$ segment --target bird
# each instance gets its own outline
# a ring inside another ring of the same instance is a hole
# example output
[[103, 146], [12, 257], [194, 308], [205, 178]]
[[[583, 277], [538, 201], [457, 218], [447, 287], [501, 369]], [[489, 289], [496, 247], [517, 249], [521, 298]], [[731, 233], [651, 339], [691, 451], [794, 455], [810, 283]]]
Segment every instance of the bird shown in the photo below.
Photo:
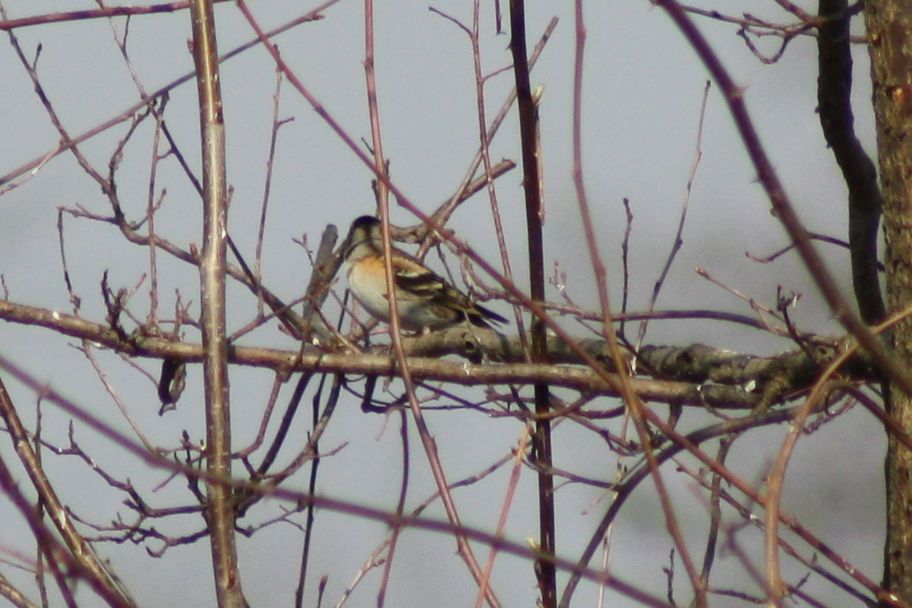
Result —
[[[414, 257], [392, 246], [391, 255], [394, 284], [400, 323], [404, 329], [423, 333], [451, 327], [464, 322], [483, 328], [491, 328], [491, 322], [498, 324], [506, 323], [507, 319], [473, 301]], [[343, 253], [349, 287], [356, 300], [374, 317], [388, 323], [390, 319], [390, 309], [387, 289], [381, 223], [376, 217], [364, 215], [354, 220], [343, 244]]]

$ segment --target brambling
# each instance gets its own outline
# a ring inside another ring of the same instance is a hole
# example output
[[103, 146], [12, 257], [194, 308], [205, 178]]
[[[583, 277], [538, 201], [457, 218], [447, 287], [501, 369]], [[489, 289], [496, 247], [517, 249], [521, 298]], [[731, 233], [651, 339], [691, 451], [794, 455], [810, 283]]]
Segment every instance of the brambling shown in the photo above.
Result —
[[[473, 301], [412, 256], [393, 247], [391, 255], [400, 322], [404, 329], [419, 331], [443, 329], [466, 321], [480, 327], [491, 328], [489, 322], [506, 323], [507, 319]], [[356, 300], [375, 318], [388, 322], [390, 317], [390, 309], [387, 291], [381, 224], [377, 218], [363, 215], [354, 221], [343, 245], [349, 286]]]

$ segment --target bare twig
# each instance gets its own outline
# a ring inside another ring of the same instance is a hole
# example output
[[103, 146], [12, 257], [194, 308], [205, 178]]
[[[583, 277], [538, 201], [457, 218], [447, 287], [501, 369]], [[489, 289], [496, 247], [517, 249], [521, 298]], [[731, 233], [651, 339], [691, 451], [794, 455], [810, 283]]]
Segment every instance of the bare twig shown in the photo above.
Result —
[[907, 369], [866, 326], [842, 296], [831, 273], [813, 246], [765, 151], [746, 108], [742, 89], [737, 86], [708, 43], [676, 0], [656, 0], [657, 4], [665, 9], [704, 63], [723, 93], [740, 135], [776, 214], [793, 240], [803, 261], [832, 312], [874, 358], [884, 373], [906, 393], [912, 395], [912, 377]]
[[[648, 307], [649, 312], [653, 311], [659, 295], [674, 261], [683, 244], [683, 231], [687, 215], [693, 184], [703, 155], [702, 144], [704, 129], [704, 122], [710, 85], [708, 80], [704, 88], [702, 102], [700, 107], [693, 161], [685, 188], [685, 193], [683, 199], [676, 233], [674, 237], [671, 249], [668, 254], [660, 275], [653, 288]], [[640, 324], [634, 350], [639, 350], [646, 333], [648, 325], [648, 320]]]
[[[68, 139], [38, 158], [32, 160], [0, 177], [0, 193], [6, 190], [16, 178], [29, 173], [33, 175], [50, 160], [60, 154], [131, 118], [156, 99], [194, 78], [194, 73], [190, 72], [172, 81], [143, 98], [116, 116], [79, 135]], [[323, 4], [288, 22], [263, 34], [268, 40], [304, 23], [308, 23], [322, 19], [322, 12], [341, 0], [326, 0]], [[227, 52], [218, 58], [220, 63], [228, 60], [259, 44], [261, 40], [257, 37]]]
[[[125, 6], [103, 7], [98, 9], [60, 12], [8, 20], [5, 16], [0, 23], [0, 30], [7, 30], [70, 21], [74, 21], [123, 16], [129, 17], [137, 15], [142, 15], [175, 12], [188, 9], [191, 3], [187, 1], [164, 3], [142, 6]], [[211, 0], [215, 3], [229, 1], [227, 0]]]
[[[51, 563], [61, 558], [68, 566], [75, 566], [95, 590], [113, 606], [134, 606], [134, 601], [114, 573], [100, 560], [92, 547], [76, 529], [67, 509], [61, 501], [46, 475], [4, 383], [0, 379], [0, 413], [21, 462], [29, 476], [43, 506], [68, 549], [67, 556], [46, 554]], [[57, 541], [51, 539], [48, 532], [36, 533], [36, 537], [46, 551], [51, 551]], [[3, 485], [8, 496], [11, 490], [7, 485], [8, 469], [2, 464]], [[14, 496], [18, 494], [18, 490], [14, 490]]]

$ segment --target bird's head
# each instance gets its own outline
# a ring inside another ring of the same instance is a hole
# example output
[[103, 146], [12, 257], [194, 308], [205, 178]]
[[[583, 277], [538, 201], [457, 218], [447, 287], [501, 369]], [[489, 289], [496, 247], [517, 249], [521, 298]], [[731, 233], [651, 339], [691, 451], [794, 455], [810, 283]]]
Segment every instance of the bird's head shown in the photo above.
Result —
[[375, 253], [378, 248], [382, 248], [382, 237], [380, 221], [375, 217], [366, 215], [357, 218], [352, 223], [344, 244], [344, 256], [346, 260], [357, 259]]

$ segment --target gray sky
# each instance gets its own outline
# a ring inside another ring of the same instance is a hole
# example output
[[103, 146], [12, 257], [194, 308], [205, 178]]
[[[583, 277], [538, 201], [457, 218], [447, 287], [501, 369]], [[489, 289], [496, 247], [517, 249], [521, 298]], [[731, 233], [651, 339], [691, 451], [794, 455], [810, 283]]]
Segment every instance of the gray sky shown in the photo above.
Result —
[[[628, 197], [635, 217], [631, 237], [631, 310], [644, 309], [672, 242], [693, 161], [706, 72], [663, 12], [642, 1], [586, 3], [588, 38], [583, 94], [585, 180], [615, 309], [621, 298], [620, 248], [626, 224], [622, 200]], [[472, 51], [465, 33], [418, 2], [377, 2], [376, 31], [379, 108], [393, 182], [421, 209], [429, 212], [454, 192], [478, 146]], [[708, 96], [702, 146], [680, 253], [658, 303], [659, 308], [711, 308], [751, 314], [748, 305], [693, 272], [699, 266], [726, 285], [774, 307], [777, 286], [802, 293], [794, 317], [805, 330], [840, 334], [794, 254], [762, 266], [743, 254], [767, 255], [788, 243], [763, 194], [715, 86]], [[288, 84], [282, 88], [281, 117], [295, 119], [280, 129], [263, 260], [264, 283], [288, 301], [302, 293], [310, 272], [304, 251], [291, 241], [305, 234], [314, 246], [328, 222], [344, 231], [353, 217], [373, 212], [372, 175]], [[843, 237], [846, 230], [845, 191], [815, 115], [816, 57], [813, 39], [795, 40], [777, 65], [761, 65], [730, 26], [700, 19], [699, 25], [743, 88], [750, 112], [786, 189], [810, 230]], [[801, 441], [789, 471], [784, 507], [876, 581], [880, 577], [882, 542], [882, 436], [869, 416], [856, 410]], [[530, 48], [554, 14], [561, 20], [532, 77], [545, 87], [541, 110], [546, 206], [546, 261], [566, 271], [568, 293], [583, 307], [598, 306], [571, 176], [571, 113], [574, 35], [571, 3], [529, 3]], [[104, 197], [69, 155], [61, 155], [0, 200], [0, 268], [13, 301], [72, 312], [63, 283], [56, 229], [57, 208], [81, 206], [99, 214], [108, 211]], [[71, 135], [79, 134], [134, 104], [139, 97], [105, 19], [35, 27], [16, 32], [29, 54], [42, 44], [39, 68], [43, 84]], [[252, 256], [264, 184], [276, 73], [264, 49], [256, 48], [222, 65], [233, 239]], [[323, 20], [298, 27], [277, 38], [283, 57], [353, 139], [370, 138], [363, 64], [363, 4], [345, 0], [327, 11]], [[355, 399], [345, 399], [321, 446], [337, 452], [321, 464], [319, 493], [394, 509], [402, 470], [397, 417], [362, 414]], [[475, 589], [449, 538], [406, 530], [394, 565], [387, 606], [464, 606], [474, 602]], [[99, 545], [143, 605], [214, 605], [207, 542], [201, 541], [150, 562], [141, 546]], [[108, 422], [129, 429], [84, 357], [48, 331], [0, 323], [0, 352]], [[126, 244], [111, 225], [65, 219], [69, 269], [86, 318], [105, 319], [98, 285], [105, 268], [114, 287], [133, 287], [148, 267], [148, 251]], [[616, 575], [661, 596], [670, 542], [652, 485], [647, 483], [622, 511], [612, 539], [611, 568]], [[59, 140], [9, 44], [0, 46], [4, 90], [0, 103], [0, 175], [52, 150]], [[473, 474], [509, 452], [523, 431], [520, 423], [471, 411], [427, 414], [451, 481]], [[175, 447], [184, 428], [198, 441], [204, 433], [199, 370], [194, 368], [178, 411], [159, 418], [154, 384], [110, 353], [97, 354], [133, 417], [155, 442]], [[289, 605], [295, 585], [302, 532], [282, 523], [240, 541], [244, 589], [255, 606]], [[333, 604], [387, 531], [383, 525], [320, 511], [314, 539], [310, 599], [320, 575], [329, 574], [326, 605]], [[142, 85], [150, 91], [191, 70], [188, 13], [133, 18], [130, 25], [129, 56]], [[792, 345], [757, 332], [718, 323], [654, 322], [645, 341], [683, 345], [697, 342], [749, 352], [776, 353]], [[200, 201], [171, 159], [160, 163], [157, 188], [168, 188], [155, 225], [182, 248], [200, 242]], [[48, 470], [73, 509], [102, 524], [121, 497], [74, 459], [47, 456]], [[163, 477], [79, 426], [76, 439], [117, 478], [134, 480], [159, 507], [190, 501], [180, 482], [152, 492]], [[590, 486], [570, 485], [558, 492], [560, 554], [575, 557], [606, 508], [607, 498]], [[580, 474], [611, 480], [617, 457], [591, 436], [566, 425], [555, 430], [555, 463]], [[273, 380], [268, 373], [232, 370], [233, 439], [241, 447], [252, 440]], [[152, 125], [147, 121], [126, 149], [116, 180], [128, 214], [139, 219], [146, 206]], [[517, 283], [526, 285], [521, 175], [517, 169], [496, 182]], [[747, 480], [758, 484], [785, 436], [785, 427], [753, 432], [735, 444], [729, 465]], [[467, 524], [493, 530], [510, 471], [505, 469], [455, 496]], [[706, 523], [705, 496], [693, 482], [666, 467], [677, 511], [695, 555], [701, 556]], [[171, 93], [166, 119], [192, 166], [199, 167], [196, 91], [191, 81]], [[487, 197], [478, 195], [461, 208], [450, 225], [488, 260], [498, 260]], [[530, 563], [501, 554], [492, 579], [506, 606], [533, 605], [535, 592]], [[159, 254], [163, 316], [173, 309], [174, 289], [198, 303], [196, 271]], [[534, 475], [525, 469], [506, 533], [519, 543], [536, 534]], [[866, 52], [857, 47], [855, 109], [862, 143], [874, 151]], [[509, 64], [508, 35], [495, 35], [490, 5], [484, 8], [481, 57], [486, 73]], [[217, 7], [220, 51], [226, 51], [253, 36], [237, 9], [228, 2]], [[434, 488], [416, 436], [411, 435], [410, 509]], [[94, 7], [90, 2], [4, 0], [10, 17]], [[301, 14], [303, 2], [271, 1], [253, 7], [267, 29]], [[492, 159], [520, 159], [515, 113], [505, 123], [491, 147]], [[82, 148], [104, 173], [112, 148], [126, 131], [121, 124]], [[713, 582], [757, 593], [734, 558], [724, 552]], [[229, 291], [230, 331], [248, 322], [256, 306], [247, 293], [233, 286]], [[490, 79], [484, 91], [489, 121], [511, 88], [511, 73]], [[293, 349], [297, 346], [272, 325], [245, 338], [246, 343]], [[35, 554], [22, 527], [4, 526], [0, 549]], [[48, 441], [65, 444], [68, 420], [47, 405], [44, 432]], [[821, 248], [847, 295], [850, 285], [847, 252]], [[373, 606], [380, 575], [377, 569], [356, 590], [348, 606]], [[788, 22], [771, 1], [738, 2], [737, 10]], [[737, 537], [762, 571], [762, 539], [756, 529], [745, 529]], [[34, 394], [11, 382], [11, 391], [32, 428]], [[447, 2], [433, 5], [468, 24], [472, 4]], [[155, 523], [169, 533], [196, 530], [201, 521], [190, 518]], [[260, 522], [277, 514], [280, 504], [269, 500], [249, 517]], [[580, 588], [575, 605], [595, 605], [595, 585]], [[815, 580], [808, 585], [820, 600], [839, 596]], [[147, 313], [146, 283], [133, 301], [137, 314]], [[689, 598], [683, 571], [677, 570], [677, 599]], [[302, 410], [295, 431], [303, 442], [310, 413]], [[4, 572], [27, 589], [28, 575], [4, 568]], [[393, 209], [394, 222], [414, 223], [405, 210]], [[685, 429], [707, 420], [697, 413], [684, 418]], [[0, 455], [12, 463], [11, 446], [0, 441]], [[21, 521], [0, 498], [5, 520]], [[790, 583], [805, 571], [787, 564]], [[606, 605], [627, 607], [632, 602], [613, 597]], [[298, 475], [293, 487], [306, 488], [306, 476]], [[158, 362], [140, 361], [155, 376]], [[175, 585], [192, 571], [194, 584]], [[427, 514], [444, 517], [437, 504]]]

